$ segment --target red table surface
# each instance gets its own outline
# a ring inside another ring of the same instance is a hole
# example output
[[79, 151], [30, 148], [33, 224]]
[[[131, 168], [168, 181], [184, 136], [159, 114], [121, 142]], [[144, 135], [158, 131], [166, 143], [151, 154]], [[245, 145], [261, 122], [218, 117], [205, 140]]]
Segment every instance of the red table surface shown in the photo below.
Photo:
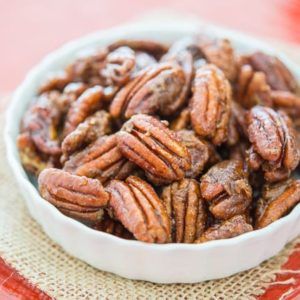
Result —
[[[185, 13], [189, 13], [211, 22], [233, 28], [263, 37], [276, 38], [286, 41], [300, 44], [300, 0], [197, 0], [135, 0], [131, 1], [105, 0], [28, 0], [24, 1], [16, 0], [0, 0], [0, 38], [1, 42], [0, 53], [0, 94], [11, 92], [25, 76], [26, 72], [46, 54], [69, 40], [97, 30], [106, 28], [126, 22], [155, 10], [161, 9]], [[46, 294], [35, 287], [20, 275], [0, 258], [0, 299], [51, 299]], [[293, 291], [283, 299], [300, 299], [300, 274], [286, 273], [277, 276], [276, 281], [284, 281], [293, 277], [292, 284], [272, 284], [259, 299], [278, 299], [292, 287]], [[283, 267], [285, 269], [300, 270], [300, 244], [299, 251], [295, 251]]]

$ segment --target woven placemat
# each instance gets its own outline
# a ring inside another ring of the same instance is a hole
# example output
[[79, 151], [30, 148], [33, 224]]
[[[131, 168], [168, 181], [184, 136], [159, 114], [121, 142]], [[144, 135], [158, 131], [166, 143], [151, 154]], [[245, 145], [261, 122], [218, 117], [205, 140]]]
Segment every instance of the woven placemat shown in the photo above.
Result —
[[50, 240], [44, 233], [41, 228], [29, 215], [22, 197], [22, 192], [18, 188], [5, 157], [5, 150], [3, 138], [3, 132], [4, 118], [2, 113], [0, 117], [0, 128], [1, 132], [0, 145], [0, 238], [0, 256], [4, 259], [22, 275], [34, 284], [54, 298], [59, 299], [149, 299], [157, 298], [164, 299], [184, 298], [189, 299], [250, 299], [262, 293], [268, 282], [274, 280], [276, 274], [291, 252], [295, 244], [300, 242], [300, 237], [291, 243], [275, 257], [262, 264], [256, 268], [224, 279], [195, 284], [182, 284], [160, 285], [147, 282], [127, 280], [109, 273], [100, 271], [73, 257], [64, 252], [62, 248]]

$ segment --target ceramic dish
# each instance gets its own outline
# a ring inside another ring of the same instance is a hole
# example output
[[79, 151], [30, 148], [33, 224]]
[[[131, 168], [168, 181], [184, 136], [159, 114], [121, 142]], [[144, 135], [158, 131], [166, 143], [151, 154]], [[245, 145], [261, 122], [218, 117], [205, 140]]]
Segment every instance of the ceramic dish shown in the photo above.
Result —
[[67, 44], [60, 49], [47, 56], [43, 61], [30, 72], [24, 81], [15, 92], [7, 113], [5, 136], [8, 160], [32, 216], [43, 228], [50, 238], [60, 245], [70, 254], [99, 269], [115, 273], [126, 278], [145, 280], [160, 283], [191, 283], [220, 278], [254, 267], [277, 253], [283, 248], [286, 243], [296, 237], [300, 232], [300, 205], [294, 208], [290, 214], [266, 227], [231, 239], [213, 241], [202, 244], [171, 244], [159, 245], [121, 239], [115, 236], [94, 230], [62, 214], [53, 206], [41, 198], [37, 190], [26, 174], [20, 162], [16, 142], [16, 138], [19, 131], [19, 123], [23, 114], [41, 82], [45, 79], [49, 72], [62, 69], [65, 65], [73, 61], [81, 50], [100, 46], [122, 38], [144, 38], [167, 42], [171, 42], [183, 36], [203, 31], [214, 36], [228, 37], [239, 51], [251, 51], [259, 49], [267, 53], [279, 56], [300, 80], [300, 68], [289, 60], [261, 42], [241, 34], [210, 26], [206, 27], [195, 24], [169, 24], [143, 25], [130, 25], [99, 32]]

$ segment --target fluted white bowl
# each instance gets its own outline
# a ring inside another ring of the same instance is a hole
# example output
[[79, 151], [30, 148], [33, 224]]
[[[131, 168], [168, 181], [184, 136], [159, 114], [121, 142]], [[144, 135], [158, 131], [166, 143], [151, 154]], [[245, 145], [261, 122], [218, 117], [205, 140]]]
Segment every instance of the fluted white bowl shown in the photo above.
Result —
[[260, 49], [281, 58], [299, 79], [300, 75], [300, 68], [287, 58], [260, 41], [239, 33], [212, 26], [205, 26], [196, 23], [172, 23], [129, 25], [98, 32], [80, 39], [71, 42], [49, 55], [39, 64], [30, 71], [23, 82], [17, 89], [14, 94], [7, 112], [5, 135], [7, 158], [23, 195], [31, 215], [42, 227], [48, 236], [64, 248], [66, 252], [78, 258], [99, 269], [115, 273], [126, 278], [150, 281], [160, 283], [192, 283], [212, 279], [222, 278], [254, 267], [279, 252], [285, 244], [297, 236], [300, 232], [300, 205], [294, 208], [292, 212], [283, 218], [262, 229], [244, 234], [232, 239], [213, 241], [202, 244], [171, 244], [159, 245], [121, 239], [112, 235], [94, 230], [60, 213], [53, 205], [42, 199], [34, 185], [29, 179], [20, 162], [16, 142], [21, 118], [40, 85], [50, 72], [62, 69], [66, 65], [75, 59], [79, 51], [104, 45], [121, 38], [144, 38], [167, 42], [171, 42], [183, 36], [201, 32], [205, 32], [213, 36], [229, 38], [237, 49], [242, 52]]

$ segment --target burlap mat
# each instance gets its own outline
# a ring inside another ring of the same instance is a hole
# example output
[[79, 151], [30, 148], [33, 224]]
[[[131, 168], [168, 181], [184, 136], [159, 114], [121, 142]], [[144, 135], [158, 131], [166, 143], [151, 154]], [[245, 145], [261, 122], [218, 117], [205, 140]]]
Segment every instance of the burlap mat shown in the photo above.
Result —
[[16, 269], [27, 279], [54, 298], [59, 299], [151, 299], [155, 298], [166, 299], [184, 298], [189, 299], [250, 299], [257, 295], [263, 293], [263, 288], [271, 281], [292, 250], [295, 244], [300, 242], [300, 238], [289, 245], [275, 257], [256, 268], [225, 279], [196, 284], [183, 284], [161, 285], [145, 282], [127, 280], [106, 272], [99, 271], [77, 259], [68, 255], [45, 235], [41, 228], [29, 215], [22, 197], [22, 192], [18, 188], [5, 158], [5, 149], [3, 139], [3, 129], [4, 121], [3, 113], [0, 117], [0, 128], [1, 132], [0, 147], [0, 256]]

